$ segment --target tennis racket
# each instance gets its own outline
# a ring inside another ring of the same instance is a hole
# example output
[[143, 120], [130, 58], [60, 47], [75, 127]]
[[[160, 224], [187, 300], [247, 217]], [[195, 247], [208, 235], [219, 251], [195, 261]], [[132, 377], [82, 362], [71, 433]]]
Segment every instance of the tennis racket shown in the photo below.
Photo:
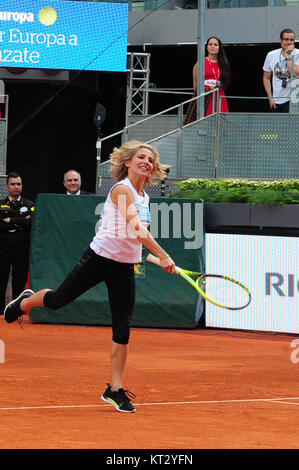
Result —
[[[176, 266], [176, 273], [179, 275], [195, 288], [198, 293], [206, 300], [216, 305], [217, 306], [231, 310], [240, 310], [245, 308], [251, 303], [251, 294], [247, 287], [241, 283], [227, 276], [214, 274], [205, 274], [186, 270]], [[146, 258], [148, 262], [161, 266], [159, 258], [158, 258], [150, 254]]]

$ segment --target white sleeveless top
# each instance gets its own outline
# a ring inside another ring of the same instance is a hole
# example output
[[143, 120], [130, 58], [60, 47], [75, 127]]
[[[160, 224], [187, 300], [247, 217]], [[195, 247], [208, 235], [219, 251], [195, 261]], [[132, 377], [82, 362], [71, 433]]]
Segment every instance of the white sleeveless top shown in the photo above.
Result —
[[[111, 197], [111, 192], [116, 185], [123, 184], [127, 185], [131, 190], [134, 196], [134, 204], [137, 210], [142, 223], [146, 228], [150, 223], [149, 198], [148, 194], [144, 190], [144, 196], [139, 195], [128, 178], [126, 178], [112, 187], [108, 195], [103, 208], [99, 225], [98, 230], [91, 243], [90, 247], [96, 254], [119, 262], [130, 263], [139, 263], [142, 258], [142, 243], [137, 239], [137, 235], [133, 229], [127, 224], [125, 219], [119, 210], [117, 205], [112, 202]], [[123, 202], [125, 205], [125, 196], [119, 196], [124, 198]], [[119, 203], [122, 203], [121, 198]]]

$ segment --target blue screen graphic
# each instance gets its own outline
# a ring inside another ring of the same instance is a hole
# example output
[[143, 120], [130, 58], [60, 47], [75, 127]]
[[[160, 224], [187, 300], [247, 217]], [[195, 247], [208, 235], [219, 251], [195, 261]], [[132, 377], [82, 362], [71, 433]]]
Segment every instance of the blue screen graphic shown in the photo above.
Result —
[[128, 5], [124, 3], [108, 3], [79, 1], [41, 0], [1, 0], [0, 5], [0, 67], [7, 67], [72, 70], [109, 71], [125, 72], [126, 67], [128, 28]]

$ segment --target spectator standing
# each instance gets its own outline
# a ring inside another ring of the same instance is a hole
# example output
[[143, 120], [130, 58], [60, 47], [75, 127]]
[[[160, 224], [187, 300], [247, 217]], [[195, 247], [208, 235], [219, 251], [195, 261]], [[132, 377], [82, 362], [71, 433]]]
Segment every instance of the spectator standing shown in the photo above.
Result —
[[[230, 66], [221, 40], [218, 37], [212, 36], [207, 41], [206, 50], [207, 48], [207, 54], [205, 58], [205, 77], [204, 86], [205, 92], [212, 90], [218, 87], [219, 89], [219, 96], [221, 96], [221, 112], [229, 112], [227, 101], [225, 97], [225, 91], [229, 84], [230, 80]], [[196, 100], [193, 100], [190, 104], [185, 117], [184, 125], [192, 122], [197, 119]], [[216, 111], [216, 99], [213, 107], [212, 93], [205, 97], [205, 116], [210, 115]], [[193, 97], [197, 97], [197, 84], [198, 64], [196, 63], [193, 68], [193, 82], [194, 92]]]
[[5, 306], [5, 298], [10, 272], [12, 281], [12, 294], [13, 298], [17, 297], [24, 289], [28, 278], [29, 266], [30, 237], [32, 220], [34, 208], [34, 203], [33, 201], [22, 198], [21, 194], [23, 189], [22, 180], [19, 174], [15, 172], [8, 174], [6, 189], [9, 195], [0, 201], [0, 314], [2, 314]]
[[[269, 99], [270, 112], [283, 113], [289, 113], [290, 95], [290, 82], [292, 62], [292, 57], [294, 57], [294, 76], [299, 76], [299, 50], [295, 48], [295, 32], [288, 28], [281, 31], [280, 36], [280, 40], [281, 48], [269, 52], [266, 57], [263, 67], [263, 84], [267, 95]], [[272, 88], [271, 85], [271, 75], [272, 77]]]

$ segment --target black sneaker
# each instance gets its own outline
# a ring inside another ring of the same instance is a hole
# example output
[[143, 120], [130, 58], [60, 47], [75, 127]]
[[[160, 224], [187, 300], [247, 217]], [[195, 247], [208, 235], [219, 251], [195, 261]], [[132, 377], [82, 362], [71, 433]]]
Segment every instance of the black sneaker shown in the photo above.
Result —
[[130, 402], [129, 396], [131, 398], [135, 398], [135, 394], [121, 388], [117, 391], [113, 391], [111, 390], [111, 386], [108, 382], [107, 384], [108, 386], [106, 390], [103, 394], [101, 398], [102, 398], [102, 400], [113, 405], [118, 411], [123, 412], [134, 412], [136, 411], [134, 407]]
[[32, 290], [28, 289], [24, 291], [18, 297], [6, 305], [4, 312], [4, 318], [7, 323], [11, 323], [15, 321], [25, 313], [20, 309], [20, 304], [23, 299], [31, 296], [35, 293]]

